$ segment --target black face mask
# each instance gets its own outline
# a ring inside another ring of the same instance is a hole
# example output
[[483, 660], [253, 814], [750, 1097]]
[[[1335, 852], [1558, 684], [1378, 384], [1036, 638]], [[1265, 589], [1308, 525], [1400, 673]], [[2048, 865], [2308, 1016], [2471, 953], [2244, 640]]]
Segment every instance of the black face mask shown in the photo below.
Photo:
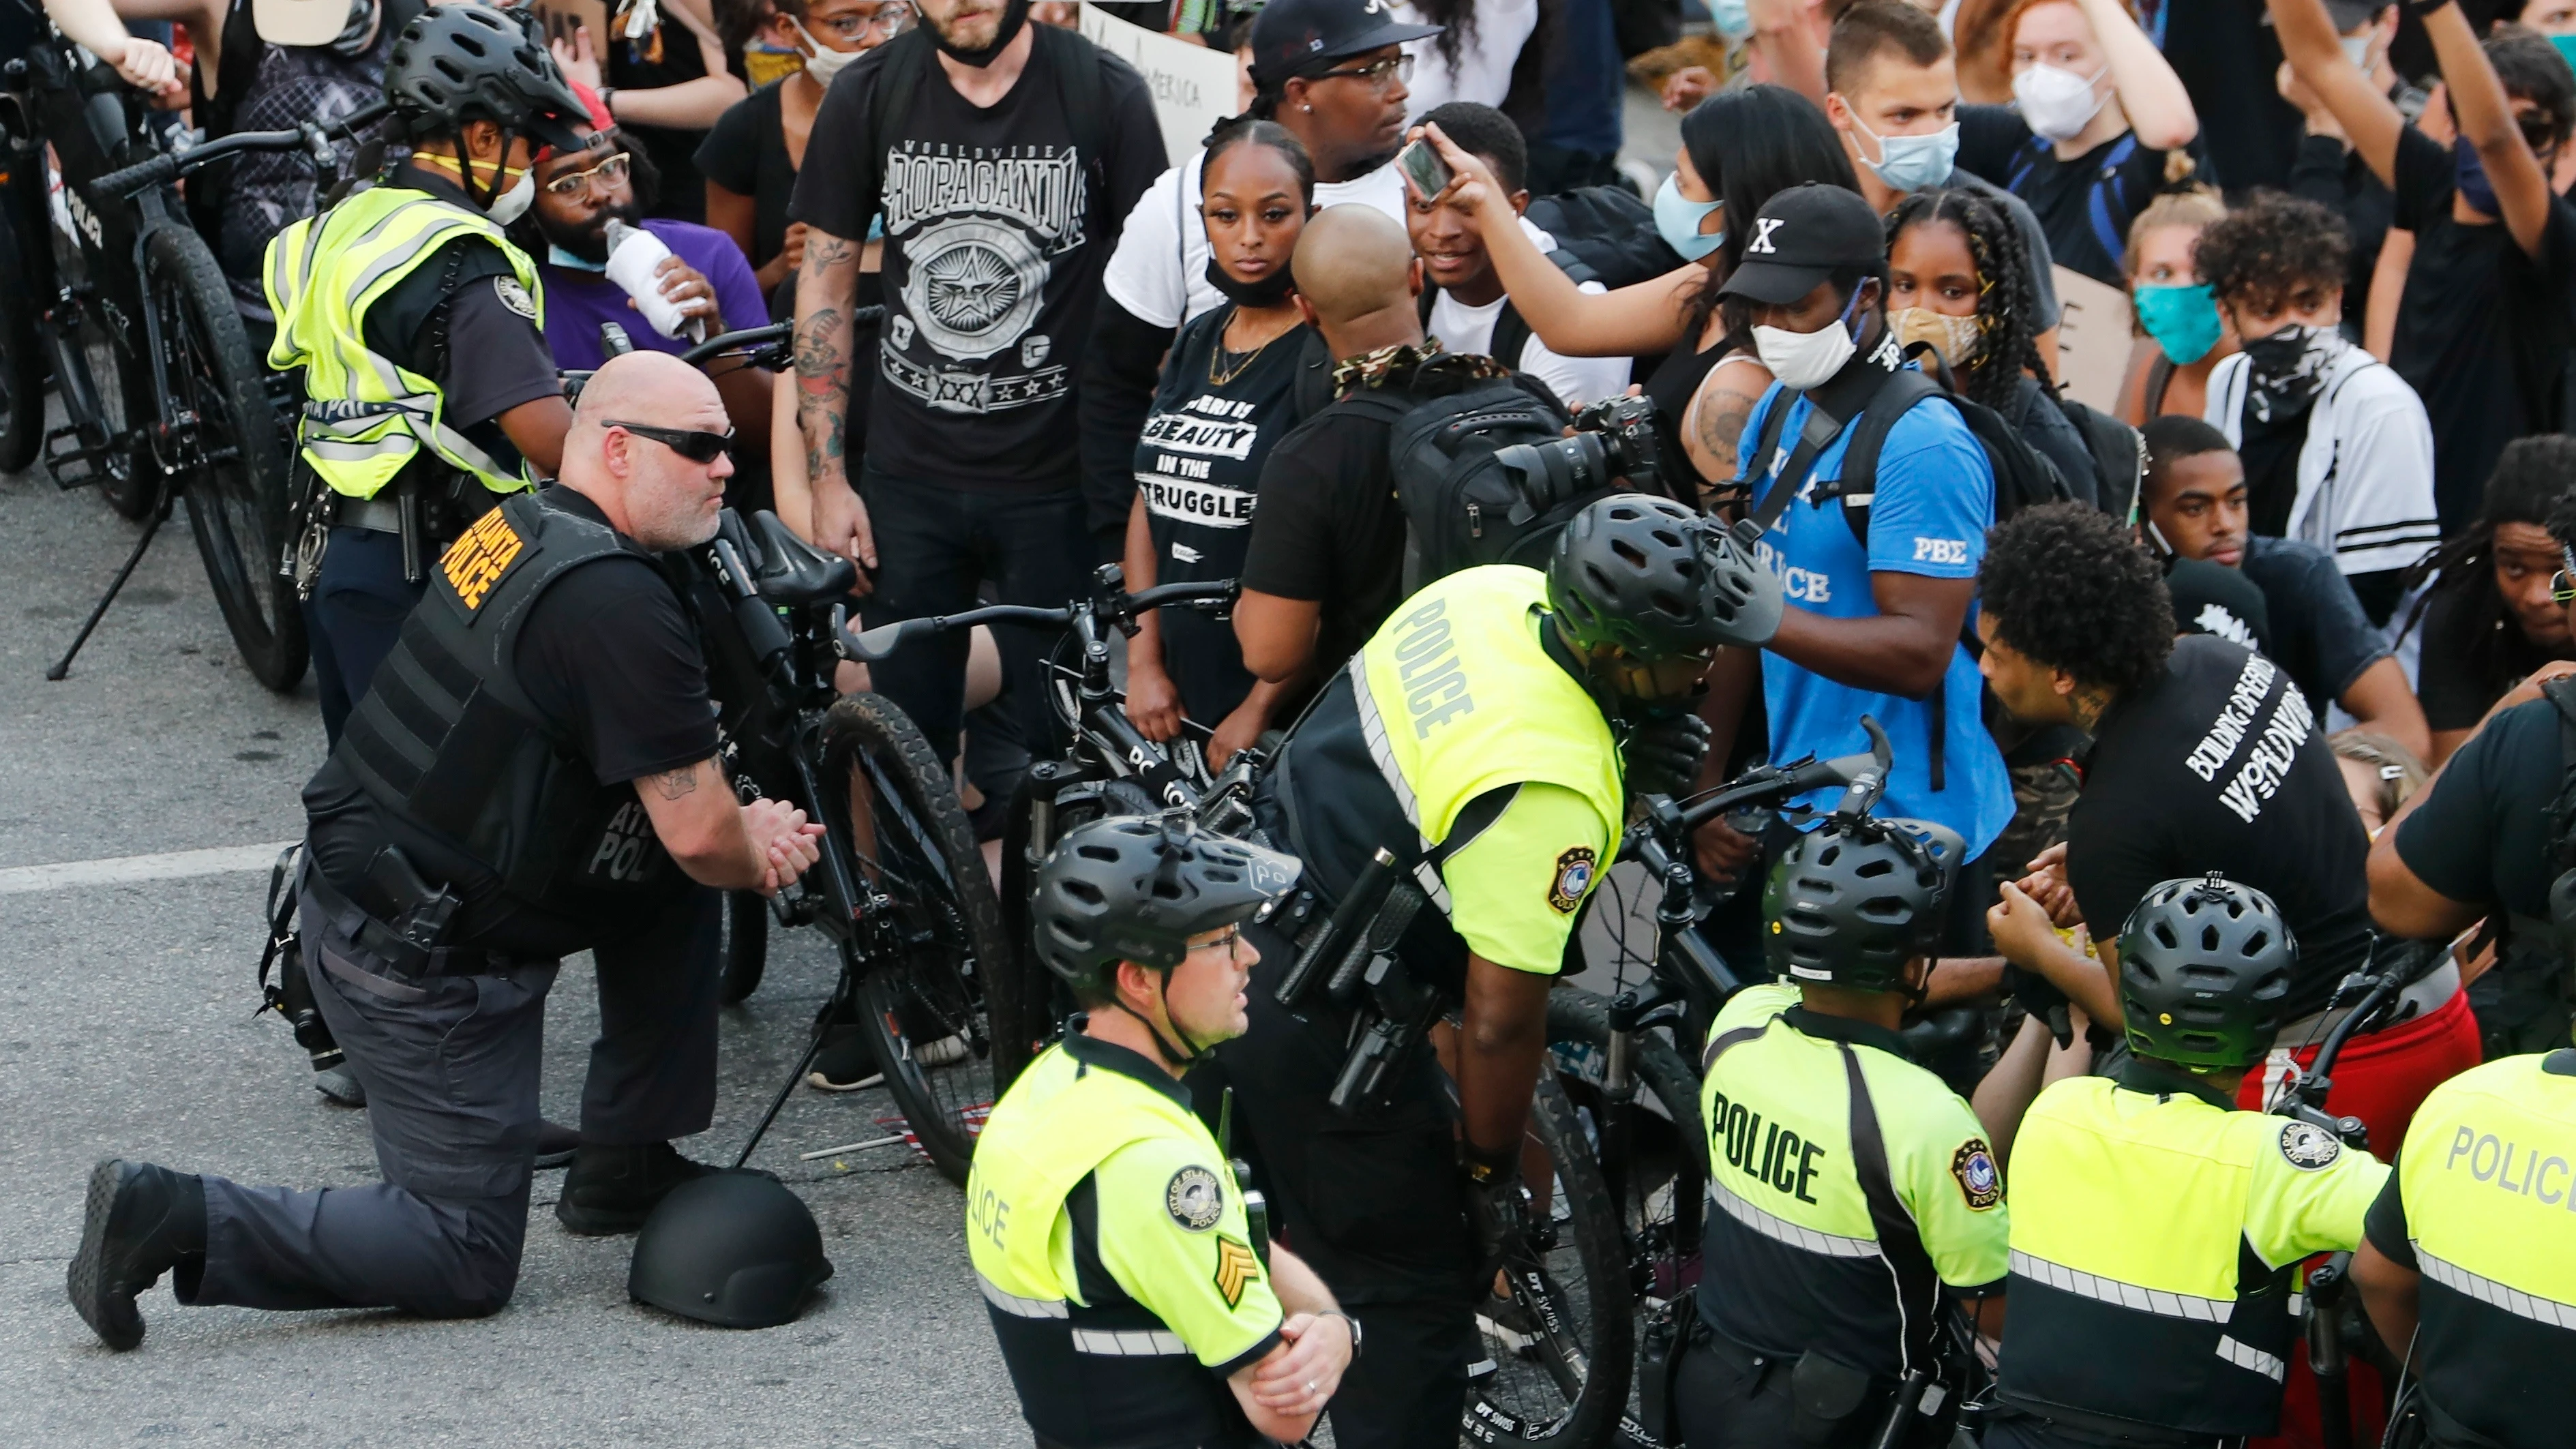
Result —
[[1208, 283], [1238, 307], [1264, 308], [1279, 305], [1294, 289], [1293, 269], [1285, 264], [1257, 282], [1241, 282], [1224, 271], [1212, 255], [1206, 265], [1204, 274]]
[[971, 51], [953, 45], [936, 25], [924, 18], [924, 27], [929, 33], [933, 44], [941, 53], [963, 64], [980, 69], [989, 65], [1009, 46], [1028, 19], [1032, 0], [1009, 0], [993, 42], [985, 47]]

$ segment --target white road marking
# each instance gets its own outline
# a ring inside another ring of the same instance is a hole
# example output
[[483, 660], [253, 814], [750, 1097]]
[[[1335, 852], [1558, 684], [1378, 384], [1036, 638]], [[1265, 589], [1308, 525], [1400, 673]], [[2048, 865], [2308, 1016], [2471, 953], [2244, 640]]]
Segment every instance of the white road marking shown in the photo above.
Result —
[[0, 869], [0, 895], [81, 887], [268, 870], [292, 841], [277, 842]]

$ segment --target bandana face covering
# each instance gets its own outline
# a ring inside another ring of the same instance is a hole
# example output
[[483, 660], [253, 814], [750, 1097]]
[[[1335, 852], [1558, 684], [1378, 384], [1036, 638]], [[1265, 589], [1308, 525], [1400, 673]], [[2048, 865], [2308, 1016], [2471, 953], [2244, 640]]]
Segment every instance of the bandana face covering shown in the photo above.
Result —
[[1235, 279], [1211, 256], [1206, 265], [1204, 275], [1208, 283], [1238, 307], [1264, 308], [1276, 306], [1294, 290], [1293, 268], [1284, 265], [1257, 281], [1246, 282]]
[[2249, 359], [2249, 388], [2247, 406], [2259, 422], [2272, 423], [2295, 418], [2309, 410], [2323, 385], [2327, 368], [2333, 356], [2333, 329], [2308, 326], [2292, 326], [2242, 345]]

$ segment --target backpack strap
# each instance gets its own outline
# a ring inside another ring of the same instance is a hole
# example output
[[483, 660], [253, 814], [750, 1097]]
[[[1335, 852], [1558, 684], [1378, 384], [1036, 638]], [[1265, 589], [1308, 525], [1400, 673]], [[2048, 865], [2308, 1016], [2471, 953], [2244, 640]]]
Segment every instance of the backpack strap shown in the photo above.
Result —
[[1522, 356], [1533, 335], [1530, 327], [1507, 297], [1495, 321], [1489, 343], [1489, 355], [1515, 371], [1522, 370]]
[[1034, 33], [1035, 52], [1048, 54], [1060, 102], [1068, 119], [1080, 169], [1086, 180], [1087, 204], [1095, 211], [1106, 205], [1107, 111], [1105, 68], [1111, 61], [1108, 52], [1074, 31], [1058, 26], [1038, 26]]
[[1854, 426], [1853, 437], [1844, 454], [1839, 478], [1821, 487], [1841, 499], [1844, 518], [1863, 548], [1867, 548], [1869, 515], [1875, 492], [1875, 472], [1886, 440], [1895, 423], [1918, 404], [1930, 398], [1946, 395], [1939, 381], [1915, 369], [1901, 369], [1889, 376], [1868, 402]]
[[2088, 187], [2087, 215], [2096, 238], [2108, 256], [2116, 260], [2124, 254], [2131, 213], [2125, 196], [2118, 184], [2118, 169], [2139, 150], [2136, 135], [2132, 130], [2120, 139]]
[[850, 173], [852, 194], [861, 201], [861, 214], [872, 218], [881, 210], [885, 149], [890, 123], [908, 115], [922, 78], [932, 63], [932, 44], [926, 27], [916, 27], [879, 48], [883, 58], [866, 113], [867, 130], [859, 139]]

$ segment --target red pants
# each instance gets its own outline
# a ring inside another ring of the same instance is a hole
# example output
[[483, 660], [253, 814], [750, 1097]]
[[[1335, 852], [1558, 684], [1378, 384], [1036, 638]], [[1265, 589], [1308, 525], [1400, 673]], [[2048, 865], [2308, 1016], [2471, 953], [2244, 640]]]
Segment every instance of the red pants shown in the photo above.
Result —
[[[2357, 1117], [2367, 1126], [2373, 1154], [2386, 1161], [2395, 1157], [2416, 1109], [2435, 1086], [2481, 1062], [2480, 1033], [2464, 992], [2417, 1020], [2351, 1039], [2337, 1058], [2327, 1111]], [[2302, 1350], [2294, 1345], [2285, 1390], [2280, 1435], [2250, 1440], [2249, 1449], [2323, 1449], [2315, 1383]], [[2384, 1387], [2373, 1368], [2357, 1360], [2351, 1363], [2348, 1396], [2352, 1403], [2353, 1441], [2358, 1447], [2378, 1444], [2384, 1430]], [[2303, 1069], [2314, 1061], [2313, 1046], [2293, 1053], [2277, 1048], [2260, 1073], [2249, 1073], [2239, 1090], [2239, 1107], [2258, 1110], [2286, 1095], [2290, 1062]]]

